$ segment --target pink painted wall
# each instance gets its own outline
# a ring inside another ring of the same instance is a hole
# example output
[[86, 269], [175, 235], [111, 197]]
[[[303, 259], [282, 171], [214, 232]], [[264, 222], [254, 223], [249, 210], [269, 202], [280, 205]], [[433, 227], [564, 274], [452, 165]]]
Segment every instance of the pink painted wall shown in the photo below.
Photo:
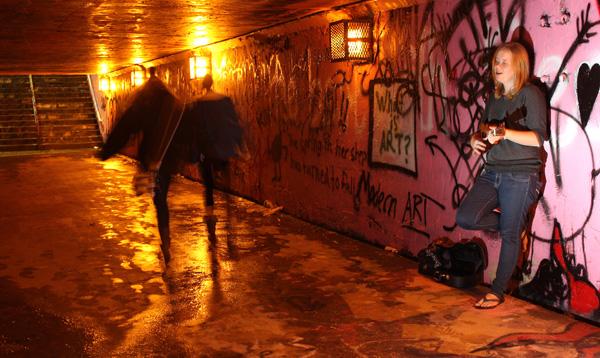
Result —
[[[600, 106], [596, 104], [600, 82], [600, 38], [594, 36], [600, 27], [600, 2], [576, 1], [507, 1], [495, 0], [486, 6], [458, 7], [469, 2], [437, 1], [428, 16], [418, 19], [428, 29], [419, 37], [424, 40], [429, 32], [433, 36], [425, 41], [419, 41], [421, 71], [419, 130], [425, 141], [432, 144], [431, 157], [418, 162], [435, 170], [450, 183], [450, 188], [435, 189], [435, 185], [423, 191], [445, 204], [450, 204], [448, 195], [456, 195], [451, 200], [460, 199], [472, 181], [476, 160], [465, 155], [468, 151], [461, 147], [460, 135], [471, 131], [483, 108], [480, 93], [488, 78], [487, 57], [491, 46], [518, 36], [533, 44], [534, 75], [546, 83], [551, 105], [551, 140], [543, 145], [548, 155], [546, 167], [547, 184], [527, 237], [528, 249], [524, 256], [524, 275], [520, 290], [524, 296], [597, 320], [600, 316], [599, 294], [600, 280], [600, 261], [595, 254], [600, 248], [600, 217], [595, 206], [595, 189], [598, 164], [596, 163]], [[491, 261], [487, 279], [493, 277], [500, 242], [496, 237], [477, 233], [486, 239]], [[451, 225], [443, 215], [432, 220], [432, 225]], [[454, 230], [450, 237], [469, 236], [473, 233]]]
[[[439, 1], [408, 8], [389, 10], [372, 5], [362, 5], [314, 17], [209, 47], [217, 90], [232, 96], [245, 129], [245, 137], [250, 156], [233, 161], [231, 190], [260, 202], [269, 200], [283, 206], [289, 214], [413, 255], [437, 237], [447, 236], [455, 240], [478, 235], [487, 243], [490, 259], [486, 280], [494, 276], [500, 240], [494, 235], [460, 230], [455, 226], [455, 209], [472, 183], [481, 159], [471, 156], [465, 141], [482, 115], [484, 86], [489, 84], [489, 58], [494, 46], [520, 33], [534, 45], [534, 74], [545, 82], [551, 97], [551, 140], [545, 143], [547, 184], [526, 240], [522, 294], [533, 299], [599, 321], [600, 260], [596, 254], [600, 249], [600, 222], [595, 195], [600, 119], [600, 105], [596, 104], [600, 82], [600, 36], [592, 36], [600, 30], [600, 1], [550, 0], [493, 0], [482, 6], [472, 1]], [[346, 17], [373, 17], [378, 54], [373, 64], [331, 63], [328, 58], [328, 23]], [[185, 58], [160, 63], [159, 74], [181, 97], [197, 95], [198, 83], [189, 82]], [[113, 94], [106, 107], [113, 117], [126, 96]]]

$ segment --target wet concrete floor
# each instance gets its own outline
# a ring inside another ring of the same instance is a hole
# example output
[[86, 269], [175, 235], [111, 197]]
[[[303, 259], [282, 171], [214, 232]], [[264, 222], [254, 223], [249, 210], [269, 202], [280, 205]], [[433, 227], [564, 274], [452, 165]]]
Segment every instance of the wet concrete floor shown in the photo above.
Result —
[[476, 298], [487, 290], [484, 286], [464, 291], [450, 288], [418, 275], [415, 262], [376, 247], [309, 224], [279, 212], [269, 215], [269, 209], [238, 197], [217, 193], [217, 223], [214, 231], [204, 222], [202, 185], [180, 177], [174, 181], [170, 194], [172, 241], [172, 260], [168, 267], [163, 264], [150, 196], [135, 197], [131, 185], [134, 165], [121, 157], [100, 163], [91, 152], [72, 153], [0, 157], [0, 356], [29, 357], [164, 357], [419, 357], [424, 356], [591, 357], [600, 355], [600, 328], [512, 297], [496, 310], [482, 311], [471, 308]]

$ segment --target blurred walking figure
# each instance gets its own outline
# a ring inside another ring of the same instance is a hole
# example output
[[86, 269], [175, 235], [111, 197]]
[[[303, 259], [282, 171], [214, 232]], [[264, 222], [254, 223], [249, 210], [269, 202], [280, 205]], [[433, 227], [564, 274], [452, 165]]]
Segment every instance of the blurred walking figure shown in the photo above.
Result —
[[131, 139], [138, 138], [137, 155], [139, 162], [139, 170], [135, 180], [137, 195], [143, 194], [145, 186], [153, 192], [153, 200], [156, 210], [158, 226], [161, 242], [161, 250], [166, 264], [170, 261], [170, 243], [169, 214], [167, 202], [167, 195], [172, 174], [176, 172], [181, 162], [191, 160], [188, 153], [192, 144], [183, 131], [178, 129], [184, 107], [156, 75], [155, 68], [149, 68], [150, 77], [144, 85], [134, 93], [128, 106], [116, 119], [116, 124], [109, 135], [99, 155], [101, 160], [105, 160], [116, 154], [129, 143]]
[[229, 159], [235, 155], [242, 139], [242, 131], [231, 99], [212, 90], [213, 79], [209, 74], [204, 79], [201, 86], [206, 94], [187, 105], [181, 103], [156, 76], [155, 68], [149, 68], [150, 77], [146, 83], [132, 95], [132, 100], [121, 115], [116, 119], [116, 123], [100, 153], [100, 159], [105, 160], [116, 154], [128, 144], [131, 139], [138, 138], [137, 155], [140, 167], [136, 179], [136, 191], [138, 195], [144, 192], [142, 187], [146, 186], [153, 191], [153, 201], [156, 209], [158, 228], [161, 240], [161, 250], [166, 264], [170, 261], [170, 243], [169, 214], [167, 197], [172, 175], [176, 173], [184, 163], [199, 163], [199, 167], [205, 186], [206, 222], [214, 229], [216, 218], [213, 213], [214, 203], [214, 171], [225, 170]]
[[199, 167], [205, 187], [205, 205], [206, 209], [205, 216], [207, 223], [216, 223], [216, 218], [214, 214], [214, 200], [213, 193], [215, 185], [215, 171], [225, 171], [230, 158], [237, 154], [242, 142], [242, 130], [240, 126], [233, 102], [230, 98], [220, 93], [213, 91], [213, 78], [207, 74], [202, 81], [202, 89], [205, 94], [186, 106], [183, 122], [186, 127], [193, 128], [194, 137], [193, 142], [199, 144], [198, 152]]

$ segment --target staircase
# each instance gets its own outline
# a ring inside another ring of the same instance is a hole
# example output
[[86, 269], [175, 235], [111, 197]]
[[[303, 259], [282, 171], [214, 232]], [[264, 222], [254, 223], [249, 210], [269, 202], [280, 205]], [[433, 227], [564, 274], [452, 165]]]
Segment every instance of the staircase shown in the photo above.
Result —
[[84, 74], [83, 76], [32, 76], [38, 121], [40, 126], [40, 136], [39, 149], [75, 149], [92, 148], [102, 143], [96, 119], [96, 115], [87, 79]]
[[26, 76], [0, 76], [0, 152], [5, 151], [43, 150], [54, 149], [77, 149], [92, 148], [102, 143], [96, 119], [96, 115], [86, 76]]
[[20, 151], [33, 150], [37, 149], [38, 137], [38, 129], [35, 116], [33, 104], [33, 100], [29, 76], [26, 75], [22, 76], [0, 76], [0, 151]]

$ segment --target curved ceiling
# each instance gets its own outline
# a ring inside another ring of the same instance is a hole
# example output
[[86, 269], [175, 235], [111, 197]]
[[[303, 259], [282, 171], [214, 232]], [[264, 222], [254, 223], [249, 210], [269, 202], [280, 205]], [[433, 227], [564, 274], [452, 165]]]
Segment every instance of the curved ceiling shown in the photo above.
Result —
[[151, 60], [203, 45], [243, 35], [256, 30], [341, 6], [363, 2], [353, 0], [163, 0], [1, 0], [0, 6], [0, 73], [58, 73], [66, 74], [101, 73], [115, 70], [132, 64]]

